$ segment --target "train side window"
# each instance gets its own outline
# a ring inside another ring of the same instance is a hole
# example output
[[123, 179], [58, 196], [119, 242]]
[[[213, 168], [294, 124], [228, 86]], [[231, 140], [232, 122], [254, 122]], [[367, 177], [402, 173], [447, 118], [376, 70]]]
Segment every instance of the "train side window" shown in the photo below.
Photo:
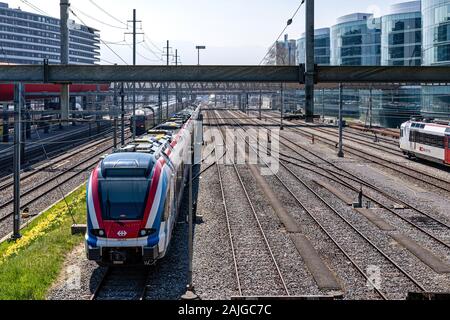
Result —
[[400, 136], [401, 138], [405, 135], [403, 133], [403, 129], [401, 129], [400, 132]]
[[163, 211], [162, 221], [167, 221], [169, 215], [170, 205], [170, 200], [169, 202], [170, 195], [169, 197], [170, 190], [169, 190], [165, 200], [164, 213]]

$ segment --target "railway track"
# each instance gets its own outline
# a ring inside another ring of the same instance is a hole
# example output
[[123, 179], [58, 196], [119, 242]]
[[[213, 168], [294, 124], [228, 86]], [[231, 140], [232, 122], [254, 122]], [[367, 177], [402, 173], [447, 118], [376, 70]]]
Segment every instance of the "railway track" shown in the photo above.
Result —
[[[345, 145], [343, 150], [347, 153], [358, 157], [365, 160], [401, 174], [419, 182], [426, 184], [443, 191], [450, 192], [450, 183], [448, 180], [440, 178], [422, 171], [402, 164], [398, 162], [383, 158], [374, 154], [367, 154], [356, 148], [351, 146]], [[301, 135], [311, 140], [314, 135], [314, 139], [334, 148], [336, 147], [336, 141], [331, 141], [324, 137], [304, 130], [299, 128], [286, 128], [298, 133]], [[311, 127], [310, 129], [316, 130], [316, 128]]]
[[[398, 147], [398, 145], [395, 147], [386, 146], [379, 144], [374, 143], [373, 140], [370, 142], [366, 140], [353, 136], [355, 133], [345, 132], [343, 136], [345, 140], [351, 141], [361, 145], [369, 147], [392, 155], [397, 156], [404, 158], [402, 151]], [[338, 138], [338, 132], [337, 132], [323, 128], [314, 127], [313, 125], [309, 125], [302, 122], [298, 122], [308, 127], [312, 127], [313, 130], [321, 132]]]
[[[60, 154], [82, 144], [90, 139], [112, 132], [112, 129], [108, 128], [104, 123], [99, 127], [100, 133], [94, 136], [86, 135], [86, 134], [91, 131], [84, 128], [77, 130], [68, 132], [69, 137], [82, 137], [70, 140], [48, 141], [50, 138], [54, 138], [56, 137], [45, 138], [38, 142], [30, 142], [31, 148], [26, 150], [25, 155], [22, 155], [22, 166], [28, 167], [44, 159], [46, 160], [45, 154], [50, 155], [56, 155], [56, 157]], [[0, 152], [1, 157], [0, 160], [0, 170], [2, 170], [2, 182], [12, 177], [11, 171], [12, 167], [11, 165], [13, 156], [12, 155], [13, 151], [12, 147], [8, 153]], [[43, 143], [46, 147], [46, 152], [43, 152], [42, 147]], [[60, 133], [55, 137], [63, 136], [65, 133]]]
[[[232, 251], [233, 262], [237, 285], [237, 289], [239, 296], [243, 296], [246, 292], [250, 295], [254, 295], [259, 293], [258, 282], [255, 278], [264, 275], [264, 282], [269, 281], [278, 287], [273, 294], [279, 295], [281, 294], [289, 296], [290, 293], [263, 228], [261, 224], [252, 201], [237, 166], [233, 163], [233, 171], [244, 194], [248, 204], [240, 203], [239, 208], [232, 208], [226, 203], [236, 202], [236, 199], [230, 200], [226, 195], [223, 179], [223, 172], [220, 167], [217, 154], [215, 154], [216, 160], [216, 166], [221, 192], [229, 239]], [[243, 232], [251, 234], [252, 243], [246, 243], [239, 235]], [[212, 119], [219, 125], [219, 120], [215, 113], [210, 111], [207, 118]], [[256, 223], [256, 228], [249, 229], [248, 226]], [[262, 246], [266, 249], [265, 255], [259, 249], [263, 250]], [[219, 130], [223, 140], [224, 136], [222, 130]], [[262, 295], [267, 295], [269, 292], [261, 292]], [[270, 273], [275, 276], [270, 279]], [[248, 268], [249, 263], [253, 268]], [[245, 269], [243, 265], [248, 266]], [[255, 281], [256, 284], [252, 286]]]
[[[112, 137], [108, 137], [98, 141], [82, 146], [75, 151], [70, 152], [64, 155], [49, 159], [50, 161], [34, 169], [28, 168], [21, 170], [21, 174], [20, 179], [22, 183], [40, 173], [53, 170], [53, 166], [61, 164], [60, 163], [70, 159], [78, 154], [88, 151], [91, 149], [110, 141]], [[0, 192], [2, 192], [8, 188], [12, 187], [14, 184], [13, 177], [14, 176], [10, 175], [1, 180], [0, 185]], [[126, 134], [127, 136], [130, 130], [126, 130]], [[110, 131], [105, 134], [113, 133]]]
[[[311, 171], [311, 166], [324, 172], [314, 171], [318, 174], [326, 178], [331, 178], [334, 182], [339, 184], [343, 187], [355, 192], [355, 199], [360, 190], [360, 187], [363, 186], [382, 196], [383, 200], [365, 193], [364, 196], [373, 203], [377, 205], [408, 224], [423, 233], [437, 243], [449, 249], [450, 245], [444, 240], [436, 236], [433, 232], [439, 227], [442, 235], [446, 235], [450, 230], [450, 223], [442, 220], [409, 203], [391, 195], [389, 192], [383, 190], [352, 173], [348, 170], [343, 169], [327, 159], [297, 143], [280, 135], [280, 144], [294, 153], [295, 157], [280, 153], [283, 157], [283, 161]], [[404, 216], [388, 205], [390, 200], [392, 204], [398, 204], [420, 215], [427, 221], [432, 223], [430, 231], [430, 225], [426, 226], [422, 226], [418, 223]], [[298, 148], [312, 157], [319, 159], [322, 164], [329, 166], [334, 169], [324, 168], [302, 154], [298, 152]], [[347, 179], [359, 185], [356, 186], [352, 185], [342, 179]], [[300, 161], [298, 157], [304, 158], [304, 162]]]
[[[28, 207], [37, 201], [45, 197], [56, 188], [70, 181], [84, 173], [90, 171], [98, 162], [99, 156], [100, 156], [111, 150], [111, 146], [110, 146], [97, 150], [86, 158], [68, 168], [64, 169], [60, 172], [50, 177], [46, 177], [35, 185], [20, 193], [22, 198], [32, 195], [36, 193], [37, 195], [26, 201], [21, 204], [21, 209]], [[0, 204], [0, 211], [12, 206], [14, 198], [12, 198]], [[0, 222], [3, 222], [14, 214], [12, 210], [8, 213], [0, 216]], [[52, 182], [56, 182], [57, 185], [49, 188], [45, 188]], [[41, 192], [42, 188], [47, 190]], [[103, 142], [97, 145], [101, 145]]]
[[[319, 194], [310, 187], [303, 179], [281, 162], [280, 165], [298, 182], [320, 202], [322, 206], [326, 207], [331, 212], [355, 234], [361, 239], [388, 263], [407, 279], [415, 288], [423, 292], [427, 290], [422, 283], [415, 278], [412, 274], [407, 271], [398, 263], [391, 258], [381, 247], [371, 240], [347, 218], [332, 206]], [[359, 272], [362, 275], [368, 280], [368, 275], [363, 271], [363, 267], [358, 264], [344, 248], [335, 237], [331, 234], [330, 230], [325, 227], [324, 221], [321, 222], [315, 215], [295, 194], [282, 180], [279, 176], [278, 178], [286, 188], [286, 189], [303, 209], [315, 222], [328, 237], [339, 249]], [[388, 299], [387, 295], [379, 290], [375, 287], [375, 289], [382, 299]], [[235, 122], [241, 129], [245, 130], [237, 121]], [[252, 148], [247, 142], [248, 147]], [[273, 172], [276, 177], [278, 175], [274, 172]], [[266, 162], [267, 167], [270, 169]]]
[[[344, 132], [344, 136], [346, 134], [367, 139], [374, 141], [376, 138], [378, 142], [382, 142], [387, 144], [392, 147], [394, 147], [394, 150], [398, 150], [398, 139], [394, 140], [392, 139], [394, 138], [388, 138], [384, 137], [379, 134], [378, 135], [373, 133], [369, 131], [362, 131], [349, 126], [346, 127], [346, 132]], [[306, 123], [304, 121], [300, 120], [284, 120], [295, 124], [307, 125], [312, 126], [312, 124]], [[277, 119], [279, 120], [281, 116], [279, 113], [270, 112], [273, 116], [272, 115], [271, 119]]]
[[147, 293], [147, 283], [150, 273], [153, 269], [150, 267], [107, 267], [102, 277], [90, 298], [92, 300], [144, 300]]

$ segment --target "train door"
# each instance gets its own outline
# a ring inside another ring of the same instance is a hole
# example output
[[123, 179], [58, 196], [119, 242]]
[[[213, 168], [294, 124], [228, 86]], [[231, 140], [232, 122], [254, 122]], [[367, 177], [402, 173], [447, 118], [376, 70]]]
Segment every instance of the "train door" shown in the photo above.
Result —
[[445, 138], [445, 163], [450, 164], [450, 136], [447, 135]]

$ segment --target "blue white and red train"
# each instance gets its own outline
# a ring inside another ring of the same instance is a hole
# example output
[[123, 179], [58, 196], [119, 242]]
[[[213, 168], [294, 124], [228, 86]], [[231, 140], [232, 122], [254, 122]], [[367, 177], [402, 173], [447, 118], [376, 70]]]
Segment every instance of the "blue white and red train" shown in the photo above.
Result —
[[166, 255], [180, 207], [185, 183], [188, 177], [195, 120], [199, 112], [197, 108], [192, 107], [176, 114], [167, 122], [144, 134], [128, 145], [105, 157], [92, 172], [87, 185], [87, 229], [85, 240], [87, 257], [101, 265], [134, 264], [152, 264]]
[[446, 121], [421, 121], [411, 120], [402, 124], [400, 130], [400, 149], [410, 158], [420, 158], [446, 165], [450, 165], [450, 122]]

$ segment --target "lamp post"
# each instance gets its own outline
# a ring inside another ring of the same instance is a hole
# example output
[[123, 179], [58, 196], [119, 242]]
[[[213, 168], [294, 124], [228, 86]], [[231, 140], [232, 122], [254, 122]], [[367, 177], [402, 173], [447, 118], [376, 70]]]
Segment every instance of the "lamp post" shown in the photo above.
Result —
[[202, 50], [206, 49], [206, 46], [196, 46], [196, 48], [198, 52], [198, 65], [200, 65], [200, 50]]

